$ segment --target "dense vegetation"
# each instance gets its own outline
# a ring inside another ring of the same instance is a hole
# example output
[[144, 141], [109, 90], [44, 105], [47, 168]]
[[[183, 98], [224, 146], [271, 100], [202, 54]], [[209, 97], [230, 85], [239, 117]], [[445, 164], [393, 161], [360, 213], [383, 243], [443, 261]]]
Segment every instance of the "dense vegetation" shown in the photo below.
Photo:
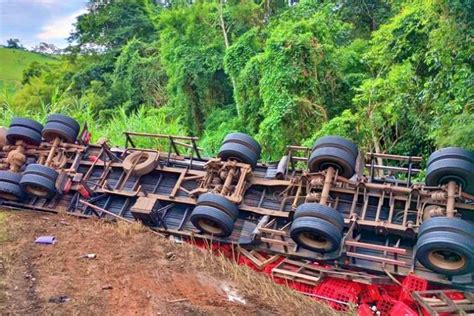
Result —
[[354, 139], [363, 149], [404, 154], [425, 155], [440, 146], [455, 145], [474, 149], [474, 89], [473, 64], [474, 8], [471, 0], [427, 0], [393, 1], [336, 0], [330, 1], [302, 0], [298, 5], [288, 6], [288, 1], [251, 0], [193, 1], [176, 0], [164, 7], [151, 0], [93, 1], [89, 5], [89, 12], [79, 17], [68, 54], [59, 63], [43, 66], [33, 65], [24, 71], [23, 87], [13, 96], [3, 96], [0, 123], [6, 124], [12, 115], [31, 115], [43, 120], [47, 112], [65, 112], [89, 124], [96, 137], [106, 135], [115, 143], [121, 140], [120, 132], [126, 129], [152, 132], [199, 135], [202, 145], [209, 154], [215, 152], [226, 132], [239, 130], [253, 135], [262, 143], [265, 160], [277, 157], [288, 144], [310, 144], [320, 135], [335, 134]]

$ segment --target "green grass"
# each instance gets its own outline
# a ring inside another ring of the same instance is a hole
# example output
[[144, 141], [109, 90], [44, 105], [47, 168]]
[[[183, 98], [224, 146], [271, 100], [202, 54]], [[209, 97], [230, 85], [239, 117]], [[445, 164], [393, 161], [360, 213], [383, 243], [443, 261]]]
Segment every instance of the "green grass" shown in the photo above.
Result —
[[6, 88], [9, 90], [14, 89], [21, 83], [23, 70], [27, 68], [34, 61], [41, 63], [54, 62], [58, 62], [55, 58], [38, 53], [14, 49], [11, 49], [0, 47], [0, 89]]

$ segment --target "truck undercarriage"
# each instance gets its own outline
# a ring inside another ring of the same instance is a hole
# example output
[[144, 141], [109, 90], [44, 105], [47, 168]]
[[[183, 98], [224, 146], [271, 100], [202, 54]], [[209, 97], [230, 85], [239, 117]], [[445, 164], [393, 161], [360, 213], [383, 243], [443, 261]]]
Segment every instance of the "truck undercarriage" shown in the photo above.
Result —
[[[156, 231], [188, 239], [198, 239], [238, 245], [245, 251], [255, 250], [283, 256], [300, 263], [318, 262], [334, 266], [327, 273], [334, 277], [361, 279], [373, 284], [391, 282], [389, 276], [415, 274], [437, 284], [470, 291], [474, 289], [474, 153], [458, 148], [446, 148], [433, 153], [427, 161], [426, 183], [413, 183], [413, 176], [420, 172], [421, 157], [369, 153], [363, 155], [351, 141], [333, 136], [321, 137], [312, 148], [292, 145], [278, 162], [264, 164], [257, 163], [261, 150], [257, 142], [245, 134], [232, 133], [225, 138], [217, 158], [203, 158], [195, 137], [189, 137], [125, 132], [125, 148], [113, 148], [104, 140], [89, 145], [87, 126], [81, 130], [75, 121], [62, 115], [51, 115], [44, 127], [29, 119], [14, 119], [9, 129], [0, 135], [0, 207], [66, 213], [83, 217], [111, 217], [129, 221], [139, 220]], [[134, 141], [138, 136], [156, 140], [162, 146], [167, 144], [168, 151], [135, 148]]]

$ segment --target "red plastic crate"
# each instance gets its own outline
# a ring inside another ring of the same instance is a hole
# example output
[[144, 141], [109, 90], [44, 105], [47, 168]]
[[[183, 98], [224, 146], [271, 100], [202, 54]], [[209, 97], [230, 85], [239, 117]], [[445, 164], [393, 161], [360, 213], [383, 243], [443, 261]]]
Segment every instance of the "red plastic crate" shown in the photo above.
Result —
[[292, 286], [296, 291], [307, 294], [312, 294], [314, 290], [315, 286], [295, 281], [292, 285]]
[[393, 284], [389, 285], [381, 285], [379, 288], [380, 294], [389, 296], [395, 299], [398, 299], [400, 296], [401, 288], [402, 287], [397, 284]]
[[[314, 288], [314, 294], [318, 295], [319, 297], [331, 299], [347, 303], [357, 303], [359, 293], [362, 289], [361, 285], [355, 282], [339, 279], [332, 278], [328, 278], [319, 284]], [[329, 302], [329, 305], [334, 309], [340, 311], [347, 311], [348, 307], [347, 305], [334, 302]]]
[[369, 305], [365, 304], [360, 304], [358, 308], [357, 313], [358, 316], [373, 316], [374, 314]]
[[351, 281], [341, 279], [333, 278], [327, 278], [322, 281], [322, 282], [318, 284], [316, 291], [320, 291], [320, 292], [337, 290], [345, 292], [349, 292], [353, 294], [358, 296], [362, 290], [362, 285], [358, 283]]
[[399, 301], [392, 307], [389, 313], [390, 316], [418, 316], [418, 313], [411, 308], [405, 304], [403, 302]]
[[446, 292], [445, 295], [451, 299], [454, 300], [463, 300], [465, 297], [463, 293], [461, 292]]
[[411, 296], [412, 292], [417, 291], [423, 291], [427, 290], [428, 286], [428, 281], [412, 274], [408, 274], [404, 279], [402, 283], [401, 290], [399, 298], [399, 300], [405, 303], [411, 304], [415, 302]]
[[373, 285], [369, 285], [364, 288], [364, 290], [360, 293], [359, 300], [360, 298], [360, 303], [372, 303], [378, 301], [380, 298], [380, 292], [377, 286]]
[[381, 296], [376, 306], [377, 306], [377, 310], [381, 313], [381, 316], [386, 315], [391, 315], [388, 313], [390, 313], [392, 309], [398, 301], [391, 297], [387, 295], [381, 295]]

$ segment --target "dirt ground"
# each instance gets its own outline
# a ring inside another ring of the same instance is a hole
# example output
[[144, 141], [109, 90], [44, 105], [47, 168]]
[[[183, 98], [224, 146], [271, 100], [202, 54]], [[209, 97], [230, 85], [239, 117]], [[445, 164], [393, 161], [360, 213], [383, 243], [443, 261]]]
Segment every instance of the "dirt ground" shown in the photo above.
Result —
[[[187, 245], [176, 244], [152, 234], [140, 225], [106, 223], [98, 220], [82, 219], [64, 215], [53, 215], [23, 211], [0, 211], [0, 310], [2, 315], [215, 315], [325, 314], [331, 313], [328, 309], [303, 296], [296, 294], [281, 286], [273, 285], [267, 278], [244, 267], [240, 267], [220, 259], [213, 259], [211, 255]], [[36, 245], [33, 240], [42, 235], [54, 235], [58, 241], [53, 245]], [[234, 291], [244, 302], [230, 301], [228, 291]], [[80, 258], [86, 254], [96, 254], [96, 259]], [[261, 293], [257, 284], [262, 288]]]

